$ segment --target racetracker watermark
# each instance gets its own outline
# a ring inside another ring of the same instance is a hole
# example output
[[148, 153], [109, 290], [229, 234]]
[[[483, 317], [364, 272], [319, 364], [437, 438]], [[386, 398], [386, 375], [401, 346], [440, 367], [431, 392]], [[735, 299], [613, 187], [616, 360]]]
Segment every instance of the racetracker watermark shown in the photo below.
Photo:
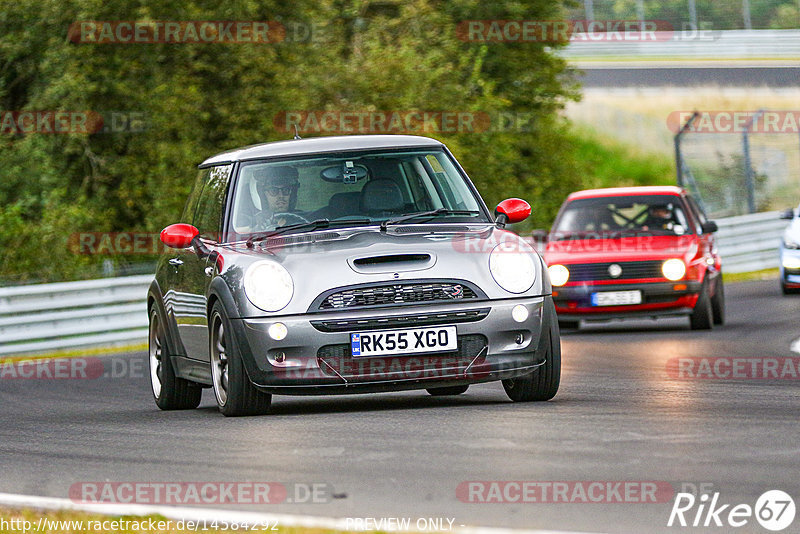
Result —
[[286, 38], [286, 28], [280, 23], [273, 21], [145, 21], [138, 20], [128, 21], [103, 21], [88, 20], [72, 22], [68, 31], [68, 38], [75, 43], [88, 44], [132, 44], [165, 43], [183, 44], [198, 43], [280, 43]]
[[[677, 239], [674, 232], [668, 235], [659, 235], [652, 232], [641, 230], [620, 230], [616, 231], [555, 232], [547, 236], [547, 247], [550, 252], [578, 253], [587, 252], [646, 252], [656, 250], [682, 255], [692, 238], [688, 235]], [[688, 231], [681, 228], [682, 233]]]
[[334, 494], [333, 486], [325, 483], [236, 482], [206, 481], [175, 482], [79, 482], [71, 485], [69, 489], [69, 497], [74, 503], [91, 504], [203, 505], [235, 504], [240, 505], [288, 504], [322, 504], [330, 502]]
[[[752, 133], [775, 134], [800, 134], [800, 111], [794, 110], [771, 111], [731, 110], [717, 110], [715, 111], [699, 111], [697, 117], [690, 125], [687, 132], [702, 134], [741, 134], [745, 132]], [[667, 127], [674, 133], [678, 133], [686, 122], [694, 115], [696, 111], [673, 111], [667, 117]]]
[[[356, 377], [360, 380], [451, 380], [459, 381], [486, 378], [492, 370], [502, 370], [502, 366], [496, 366], [490, 370], [485, 364], [485, 354], [476, 349], [476, 353], [463, 357], [450, 354], [397, 356], [388, 356], [352, 357], [349, 352], [339, 356], [330, 356], [315, 358], [308, 358], [294, 355], [290, 352], [270, 351], [268, 358], [275, 368], [272, 373], [279, 378], [294, 380], [314, 380], [347, 377]], [[402, 340], [386, 338], [379, 340], [381, 349], [391, 346], [401, 346]], [[408, 347], [414, 347], [415, 338], [412, 334], [406, 341]], [[382, 336], [396, 335], [393, 331], [389, 333]]]
[[0, 114], [0, 135], [61, 134], [135, 133], [143, 132], [147, 129], [148, 121], [145, 113], [136, 111], [75, 111], [63, 110], [41, 111], [24, 111], [2, 110]]
[[800, 357], [676, 357], [668, 360], [666, 364], [666, 372], [670, 378], [680, 380], [695, 379], [752, 380], [756, 379], [771, 380], [795, 380], [800, 379]]
[[673, 487], [669, 482], [661, 481], [463, 481], [456, 487], [456, 495], [459, 500], [466, 503], [511, 503], [550, 504], [565, 503], [648, 504], [669, 502], [675, 494]]
[[67, 243], [68, 250], [73, 254], [84, 255], [156, 255], [166, 251], [170, 248], [160, 241], [160, 235], [155, 233], [137, 232], [80, 232], [71, 234], [68, 238]]
[[278, 132], [293, 133], [296, 129], [299, 133], [330, 134], [458, 134], [500, 133], [529, 132], [535, 130], [537, 115], [531, 112], [495, 112], [452, 110], [294, 110], [277, 113], [273, 119], [273, 125]]
[[26, 359], [0, 360], [0, 380], [92, 380], [104, 378], [118, 379], [125, 378], [142, 378], [148, 375], [146, 362], [143, 358], [125, 357], [102, 358], [98, 357], [79, 357], [74, 358], [36, 359]]
[[674, 27], [669, 22], [660, 20], [532, 20], [467, 20], [459, 22], [456, 28], [456, 35], [462, 41], [483, 43], [488, 42], [500, 43], [537, 42], [549, 44], [575, 42], [655, 42], [672, 40], [675, 35]]

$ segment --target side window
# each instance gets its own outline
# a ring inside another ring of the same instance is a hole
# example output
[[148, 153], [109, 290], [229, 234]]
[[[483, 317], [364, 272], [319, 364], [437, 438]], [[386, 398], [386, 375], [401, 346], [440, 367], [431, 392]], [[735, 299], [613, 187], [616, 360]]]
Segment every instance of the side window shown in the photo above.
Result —
[[700, 226], [707, 222], [707, 218], [702, 210], [696, 202], [691, 196], [686, 196], [690, 209], [695, 217], [695, 218], [698, 223], [698, 228], [696, 229], [698, 233], [701, 233]]
[[219, 239], [218, 235], [221, 229], [225, 197], [232, 165], [210, 167], [207, 179], [199, 199], [193, 222], [200, 232], [201, 236], [215, 241]]
[[181, 217], [179, 222], [189, 223], [193, 222], [199, 199], [204, 186], [207, 181], [211, 168], [206, 168], [204, 169], [200, 169], [188, 197]]

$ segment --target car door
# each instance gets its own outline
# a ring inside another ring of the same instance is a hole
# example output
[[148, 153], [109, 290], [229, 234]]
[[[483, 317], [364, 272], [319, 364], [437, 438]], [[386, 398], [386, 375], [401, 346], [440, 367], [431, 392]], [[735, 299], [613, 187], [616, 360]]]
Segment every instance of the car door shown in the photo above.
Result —
[[699, 240], [700, 250], [708, 257], [714, 258], [714, 269], [720, 270], [720, 261], [716, 244], [716, 240], [713, 233], [703, 232], [702, 227], [708, 220], [703, 210], [691, 195], [687, 194], [685, 197], [686, 203], [690, 210]]
[[[196, 254], [192, 248], [182, 249], [165, 248], [166, 261], [163, 267], [163, 285], [162, 285], [165, 310], [168, 318], [173, 324], [177, 324], [177, 318], [185, 315], [186, 300], [183, 291], [184, 265]], [[189, 195], [182, 214], [178, 222], [192, 224], [200, 197], [210, 172], [209, 168], [199, 170]]]
[[[209, 361], [207, 310], [207, 291], [212, 275], [206, 272], [207, 258], [197, 254], [194, 249], [188, 249], [178, 259], [182, 262], [175, 267], [178, 272], [176, 279], [176, 302], [180, 304], [174, 307], [175, 319], [183, 345], [189, 358], [205, 361]], [[204, 183], [191, 222], [200, 232], [200, 238], [205, 244], [212, 246], [217, 243], [221, 230], [222, 219], [232, 166], [229, 164], [205, 168]]]

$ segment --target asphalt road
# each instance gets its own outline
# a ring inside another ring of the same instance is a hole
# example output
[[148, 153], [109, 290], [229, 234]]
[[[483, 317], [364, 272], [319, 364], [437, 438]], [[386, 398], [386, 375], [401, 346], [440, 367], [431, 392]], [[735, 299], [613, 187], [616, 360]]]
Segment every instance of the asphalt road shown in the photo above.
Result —
[[[728, 285], [728, 323], [710, 332], [690, 332], [686, 319], [603, 324], [563, 334], [563, 385], [555, 400], [540, 404], [511, 404], [499, 383], [475, 386], [458, 398], [433, 398], [422, 392], [336, 397], [275, 397], [273, 415], [229, 420], [218, 414], [208, 390], [198, 411], [158, 412], [150, 396], [143, 353], [105, 359], [106, 368], [124, 376], [87, 380], [0, 380], [0, 492], [67, 497], [71, 486], [81, 482], [249, 481], [332, 485], [337, 496], [322, 503], [243, 506], [246, 510], [342, 517], [430, 517], [455, 519], [454, 524], [586, 531], [635, 532], [665, 531], [673, 501], [654, 504], [622, 503], [495, 504], [461, 502], [455, 490], [462, 481], [664, 481], [679, 489], [683, 483], [711, 483], [723, 503], [753, 503], [766, 489], [781, 489], [800, 500], [800, 426], [797, 422], [800, 387], [798, 380], [674, 380], [667, 375], [666, 361], [677, 356], [742, 356], [755, 358], [791, 356], [790, 343], [800, 335], [800, 297], [781, 297], [776, 281]], [[765, 532], [753, 521], [736, 532]], [[800, 516], [789, 531], [798, 531]]]

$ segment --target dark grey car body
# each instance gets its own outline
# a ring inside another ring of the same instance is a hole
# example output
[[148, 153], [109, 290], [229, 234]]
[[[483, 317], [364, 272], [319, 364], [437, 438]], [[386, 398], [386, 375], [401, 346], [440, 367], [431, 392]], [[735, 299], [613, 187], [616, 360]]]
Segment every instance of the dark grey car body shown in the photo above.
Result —
[[[489, 267], [489, 254], [498, 242], [520, 243], [518, 236], [499, 227], [455, 158], [437, 140], [410, 136], [354, 136], [288, 141], [255, 146], [217, 155], [204, 161], [182, 220], [199, 228], [205, 253], [198, 254], [196, 248], [171, 249], [162, 256], [148, 294], [148, 306], [163, 324], [165, 348], [175, 375], [200, 386], [211, 386], [209, 328], [210, 313], [215, 303], [222, 303], [230, 322], [229, 343], [234, 343], [252, 384], [262, 392], [281, 394], [349, 393], [442, 387], [513, 378], [529, 373], [544, 362], [539, 346], [543, 329], [553, 328], [551, 288], [545, 266], [535, 251], [535, 283], [522, 294], [509, 293], [495, 281]], [[377, 224], [296, 232], [249, 244], [244, 240], [217, 238], [231, 235], [232, 194], [242, 163], [252, 160], [266, 160], [315, 154], [402, 149], [413, 148], [445, 150], [479, 202], [481, 213], [475, 221], [454, 223], [410, 221], [381, 229]], [[377, 372], [364, 372], [363, 361], [354, 363], [350, 351], [350, 335], [354, 332], [455, 324], [458, 340], [458, 351], [421, 358], [416, 370], [384, 368]], [[250, 303], [242, 282], [248, 266], [267, 257], [289, 271], [295, 286], [289, 304], [277, 312], [266, 312]], [[267, 328], [278, 320], [286, 326], [289, 334], [279, 342], [270, 338]], [[512, 321], [511, 310], [521, 304], [530, 312], [524, 322]], [[425, 373], [426, 366], [436, 366], [436, 372]]]

